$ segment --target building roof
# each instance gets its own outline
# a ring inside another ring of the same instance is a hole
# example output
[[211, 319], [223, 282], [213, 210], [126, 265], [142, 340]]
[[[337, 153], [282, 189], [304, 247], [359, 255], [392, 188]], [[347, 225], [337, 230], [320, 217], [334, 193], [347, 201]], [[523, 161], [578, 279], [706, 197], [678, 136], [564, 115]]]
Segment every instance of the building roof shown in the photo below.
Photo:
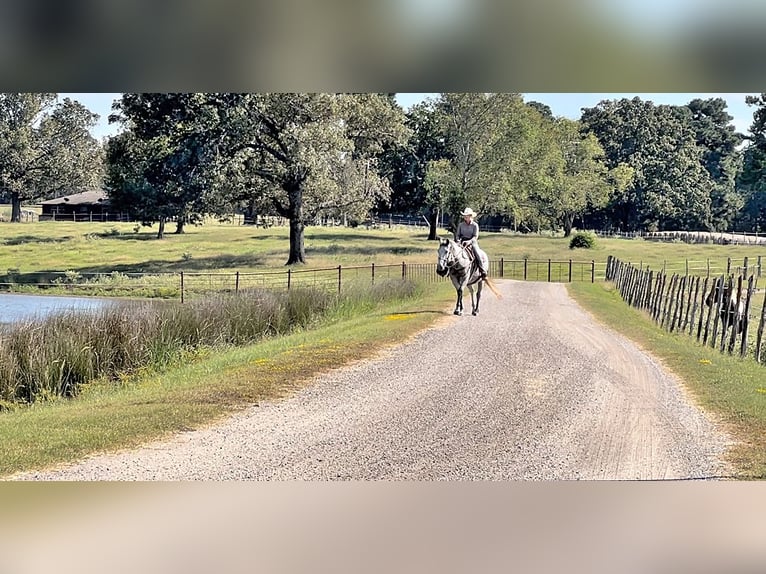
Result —
[[66, 196], [59, 197], [41, 202], [41, 205], [78, 205], [101, 204], [107, 204], [109, 201], [107, 194], [104, 190], [98, 189], [94, 189]]

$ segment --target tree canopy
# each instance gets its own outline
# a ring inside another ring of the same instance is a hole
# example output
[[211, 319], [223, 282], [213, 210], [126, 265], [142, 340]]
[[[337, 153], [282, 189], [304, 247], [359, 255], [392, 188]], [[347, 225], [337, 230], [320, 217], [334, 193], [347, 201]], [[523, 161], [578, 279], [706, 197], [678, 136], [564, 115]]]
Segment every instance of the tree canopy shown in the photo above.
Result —
[[40, 200], [81, 191], [100, 185], [103, 175], [103, 153], [99, 144], [92, 136], [89, 130], [99, 118], [81, 104], [67, 98], [60, 102], [55, 93], [1, 93], [0, 98], [0, 192], [9, 196], [12, 204], [11, 221], [18, 222], [20, 218], [22, 201]]

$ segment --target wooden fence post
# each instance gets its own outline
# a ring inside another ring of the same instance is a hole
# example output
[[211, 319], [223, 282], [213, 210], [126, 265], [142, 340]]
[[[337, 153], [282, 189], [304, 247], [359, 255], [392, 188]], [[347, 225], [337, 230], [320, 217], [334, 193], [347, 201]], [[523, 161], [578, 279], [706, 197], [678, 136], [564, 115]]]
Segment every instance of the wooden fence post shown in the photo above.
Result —
[[595, 260], [591, 260], [591, 283], [594, 283], [595, 281]]
[[744, 313], [742, 335], [740, 349], [740, 356], [745, 357], [747, 350], [747, 337], [749, 325], [749, 315], [751, 304], [751, 300], [754, 289], [754, 276], [752, 275], [748, 278], [747, 295]]
[[712, 340], [711, 345], [714, 349], [716, 347], [717, 331], [720, 313], [721, 305], [723, 298], [723, 293], [725, 282], [725, 276], [721, 276], [717, 284], [719, 286], [718, 295], [716, 299], [716, 304], [714, 309], [711, 309], [711, 312], [715, 311], [714, 312]]
[[[732, 317], [728, 318], [731, 314], [727, 312], [727, 321], [733, 323], [729, 326], [731, 329], [731, 334], [728, 349], [729, 354], [732, 354], [738, 332], [738, 327], [739, 319], [738, 315], [739, 303], [741, 301], [743, 277], [741, 274], [738, 278], [737, 293], [735, 307], [735, 311]], [[732, 285], [730, 292], [733, 290], [733, 280]], [[727, 311], [729, 302], [727, 300]]]
[[[698, 276], [694, 278], [694, 290], [693, 295], [690, 289], [690, 309], [687, 309], [687, 320], [684, 326], [684, 330], [688, 325], [689, 331], [689, 335], [692, 336], [694, 331], [694, 327], [695, 317], [698, 305], [697, 302], [699, 290], [700, 277]], [[689, 311], [691, 312], [691, 316], [689, 318]]]
[[670, 327], [670, 332], [674, 331], [677, 323], [680, 325], [681, 316], [683, 311], [683, 303], [687, 279], [688, 275], [681, 277], [679, 283], [679, 288], [676, 299], [676, 305], [672, 315]]
[[669, 313], [672, 307], [673, 299], [675, 288], [678, 278], [677, 274], [673, 274], [670, 283], [665, 301], [665, 305], [664, 306], [660, 323], [660, 326], [664, 328], [668, 322]]
[[[701, 336], [704, 313], [705, 302], [704, 302], [707, 290], [707, 285], [710, 277], [704, 277], [703, 287], [699, 304], [699, 311], [700, 311], [698, 328], [697, 329], [696, 340], [699, 341]], [[698, 303], [695, 300], [695, 309]]]
[[759, 324], [757, 331], [756, 346], [756, 360], [759, 364], [761, 361], [761, 349], [762, 337], [764, 329], [764, 323], [766, 320], [766, 289], [764, 295], [764, 300], [760, 317]]

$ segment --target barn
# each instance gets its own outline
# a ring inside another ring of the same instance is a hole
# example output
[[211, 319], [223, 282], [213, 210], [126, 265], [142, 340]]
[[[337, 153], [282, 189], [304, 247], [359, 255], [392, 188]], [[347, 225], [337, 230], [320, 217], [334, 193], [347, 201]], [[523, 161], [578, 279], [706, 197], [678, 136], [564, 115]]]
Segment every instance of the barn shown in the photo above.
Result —
[[39, 220], [54, 220], [58, 219], [72, 221], [113, 220], [116, 214], [110, 213], [110, 202], [106, 191], [99, 188], [48, 200], [41, 202], [42, 211]]

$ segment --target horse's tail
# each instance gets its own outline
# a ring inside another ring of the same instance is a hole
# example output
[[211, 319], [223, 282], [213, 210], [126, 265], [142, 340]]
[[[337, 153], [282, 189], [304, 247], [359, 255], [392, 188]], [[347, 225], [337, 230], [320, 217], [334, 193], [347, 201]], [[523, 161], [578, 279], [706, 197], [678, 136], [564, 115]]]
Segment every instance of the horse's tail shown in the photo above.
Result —
[[502, 295], [493, 284], [487, 276], [483, 280], [489, 288], [497, 298], [498, 299], [503, 299]]

